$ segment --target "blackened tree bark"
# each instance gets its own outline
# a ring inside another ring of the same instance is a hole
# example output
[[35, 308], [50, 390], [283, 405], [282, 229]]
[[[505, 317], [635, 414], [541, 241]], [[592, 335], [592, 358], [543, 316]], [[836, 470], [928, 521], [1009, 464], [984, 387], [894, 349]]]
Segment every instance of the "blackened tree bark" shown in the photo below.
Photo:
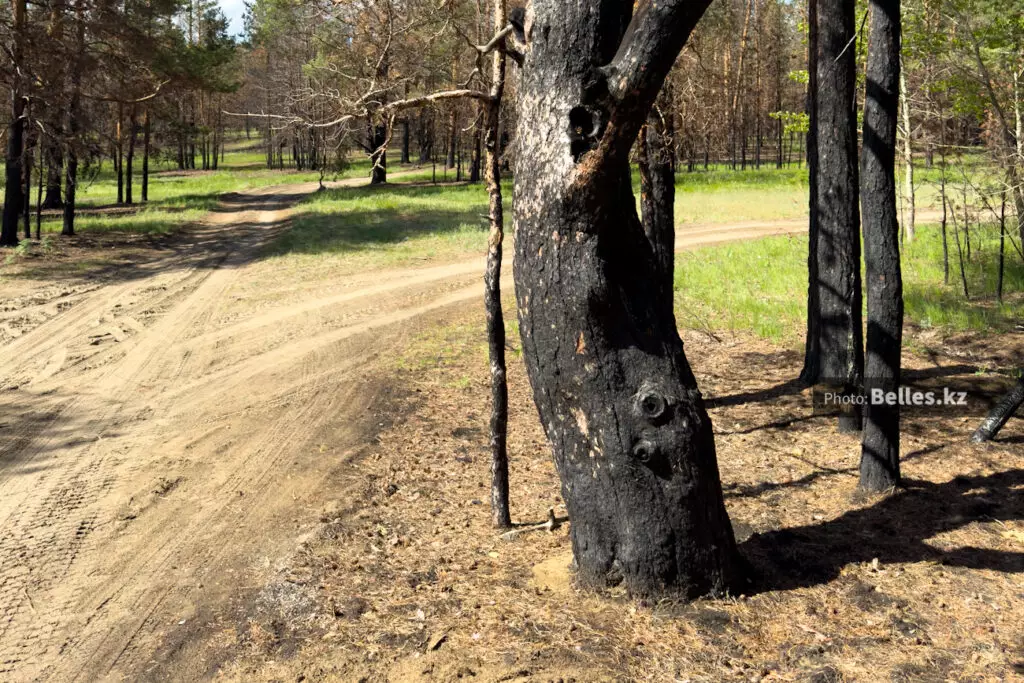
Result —
[[125, 203], [130, 205], [134, 203], [133, 192], [134, 159], [137, 136], [137, 119], [135, 106], [133, 105], [130, 110], [128, 121], [128, 140], [127, 151], [125, 159]]
[[570, 518], [577, 577], [582, 584], [598, 586], [622, 581], [632, 593], [692, 596], [724, 590], [738, 576], [738, 554], [722, 497], [711, 424], [671, 314], [671, 305], [655, 277], [655, 256], [638, 217], [630, 181], [629, 152], [674, 61], [710, 0], [641, 0], [631, 20], [632, 3], [577, 3], [566, 0], [534, 0], [525, 16], [523, 64], [517, 90], [517, 121], [528, 122], [517, 133], [515, 163], [515, 281], [524, 356], [538, 411], [552, 448]]
[[410, 163], [410, 140], [411, 136], [410, 131], [410, 121], [408, 116], [404, 118], [402, 123], [403, 127], [400, 163], [405, 164]]
[[26, 0], [12, 0], [13, 23], [12, 28], [13, 43], [10, 52], [14, 68], [11, 93], [11, 118], [8, 126], [5, 171], [5, 187], [3, 213], [0, 225], [0, 246], [16, 246], [18, 242], [18, 222], [24, 199], [22, 191], [22, 163], [25, 103], [22, 91], [22, 78], [19, 72], [24, 54], [24, 40], [26, 12]]
[[[896, 392], [900, 379], [903, 314], [903, 305], [895, 179], [896, 134], [900, 78], [900, 0], [872, 0], [867, 67], [867, 88], [864, 112], [861, 194], [863, 201], [864, 256], [866, 268], [867, 314], [866, 389]], [[872, 491], [885, 491], [896, 486], [900, 479], [900, 403], [872, 402], [868, 404], [865, 414], [860, 467], [860, 487]]]
[[1013, 387], [990, 412], [970, 438], [971, 443], [981, 443], [993, 439], [1009, 419], [1024, 403], [1024, 370], [1020, 370], [1021, 376]]
[[46, 177], [45, 195], [42, 205], [43, 209], [60, 209], [63, 205], [61, 188], [63, 165], [63, 156], [59, 140], [48, 136], [45, 141], [46, 163], [47, 168]]
[[660, 96], [640, 134], [639, 155], [639, 165], [641, 184], [641, 212], [644, 231], [651, 245], [657, 266], [656, 279], [666, 295], [668, 302], [672, 300], [674, 270], [674, 227], [675, 167], [673, 150], [674, 138], [671, 93], [666, 90]]
[[75, 7], [76, 39], [75, 61], [70, 71], [70, 82], [71, 90], [65, 129], [66, 146], [65, 151], [66, 162], [65, 177], [65, 197], [63, 215], [62, 236], [74, 236], [78, 161], [77, 143], [80, 129], [81, 83], [82, 62], [85, 44], [84, 0], [77, 0]]
[[387, 160], [386, 153], [386, 148], [388, 135], [386, 126], [381, 124], [370, 121], [368, 125], [368, 148], [372, 165], [371, 176], [371, 185], [386, 183], [386, 164]]
[[[149, 108], [147, 107], [144, 112], [143, 123], [143, 155], [142, 166], [141, 189], [141, 202], [148, 202], [149, 165], [151, 134], [151, 128]], [[246, 122], [248, 127], [248, 116]], [[247, 138], [249, 133], [247, 127]]]
[[808, 386], [817, 383], [820, 373], [820, 339], [818, 331], [820, 324], [820, 311], [818, 279], [818, 201], [817, 190], [819, 169], [816, 138], [818, 125], [817, 116], [817, 96], [818, 82], [817, 69], [818, 47], [817, 12], [818, 0], [807, 0], [808, 42], [808, 70], [807, 109], [809, 124], [806, 136], [807, 161], [809, 188], [809, 225], [807, 326], [804, 363], [800, 377]]
[[[817, 176], [815, 186], [817, 220], [814, 232], [815, 270], [810, 287], [817, 290], [812, 297], [815, 309], [808, 312], [809, 320], [814, 319], [813, 332], [816, 338], [807, 348], [818, 356], [808, 365], [817, 373], [807, 373], [804, 380], [832, 385], [850, 390], [861, 386], [863, 373], [862, 297], [860, 275], [860, 230], [857, 153], [857, 122], [855, 106], [855, 0], [817, 0], [817, 40], [815, 105]], [[841, 413], [839, 424], [840, 431], [858, 431], [862, 427], [859, 410]]]
[[[491, 474], [491, 499], [492, 521], [497, 528], [511, 527], [509, 495], [509, 476], [507, 444], [508, 401], [505, 354], [505, 334], [500, 285], [504, 233], [503, 200], [500, 175], [499, 124], [505, 80], [506, 60], [504, 49], [495, 49], [492, 58], [490, 100], [482, 103], [484, 131], [485, 174], [489, 197], [489, 219], [490, 227], [485, 275], [485, 306], [492, 399], [490, 424]], [[506, 0], [492, 0], [493, 20], [496, 31], [505, 25]]]
[[453, 169], [456, 165], [456, 149], [458, 142], [458, 121], [456, 109], [453, 107], [450, 114], [448, 130], [446, 168]]

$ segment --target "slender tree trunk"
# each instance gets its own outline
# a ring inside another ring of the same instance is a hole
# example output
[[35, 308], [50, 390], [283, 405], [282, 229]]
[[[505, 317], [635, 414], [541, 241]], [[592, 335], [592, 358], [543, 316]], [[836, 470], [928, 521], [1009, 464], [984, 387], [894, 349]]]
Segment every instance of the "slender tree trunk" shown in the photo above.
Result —
[[[30, 134], [25, 136], [23, 154], [24, 184], [23, 199], [24, 197], [23, 214], [23, 233], [25, 239], [31, 239], [31, 202], [32, 176], [32, 169], [34, 157], [33, 141], [35, 136]], [[26, 121], [31, 121], [30, 107], [26, 107]]]
[[1000, 237], [998, 261], [997, 286], [997, 301], [1001, 304], [1003, 300], [1003, 294], [1005, 263], [1006, 214], [1006, 193], [1005, 189], [1001, 194], [1000, 219], [999, 227], [1000, 229]]
[[148, 201], [149, 169], [151, 133], [150, 114], [148, 106], [144, 111], [143, 128], [143, 149], [142, 172], [141, 199], [144, 203]]
[[456, 110], [452, 107], [449, 120], [446, 168], [453, 169], [456, 165], [456, 149], [458, 142], [458, 120]]
[[39, 162], [37, 195], [36, 210], [36, 225], [35, 236], [37, 241], [41, 239], [41, 220], [43, 208], [43, 193], [45, 172], [46, 168], [45, 152], [47, 152], [47, 145], [42, 144], [42, 140], [38, 146], [39, 150]]
[[62, 236], [73, 236], [75, 219], [78, 161], [77, 145], [80, 127], [81, 72], [82, 68], [81, 56], [85, 48], [85, 39], [84, 0], [77, 0], [75, 7], [76, 35], [76, 59], [70, 75], [71, 90], [66, 129], [67, 136], [66, 159], [65, 197], [63, 215]]
[[137, 118], [134, 104], [130, 110], [128, 123], [129, 127], [127, 152], [125, 160], [126, 164], [125, 181], [125, 203], [130, 205], [133, 204], [133, 188], [134, 158], [137, 136]]
[[[860, 230], [857, 151], [857, 121], [855, 109], [855, 50], [850, 46], [855, 34], [854, 0], [817, 0], [817, 80], [816, 129], [817, 195], [816, 263], [811, 273], [816, 307], [807, 316], [815, 321], [817, 364], [817, 374], [807, 376], [815, 382], [852, 391], [861, 385], [863, 374], [862, 298], [860, 276]], [[858, 431], [861, 427], [861, 417], [857, 406], [850, 406], [839, 418], [840, 431]]]
[[901, 58], [900, 63], [899, 97], [901, 104], [904, 134], [903, 139], [903, 155], [905, 167], [904, 184], [904, 198], [908, 210], [908, 214], [904, 231], [908, 241], [913, 241], [915, 235], [916, 221], [916, 204], [912, 144], [912, 133], [910, 113], [910, 104], [907, 94], [906, 77]]
[[552, 448], [570, 518], [577, 581], [595, 587], [622, 582], [634, 594], [672, 594], [687, 597], [723, 591], [738, 577], [738, 554], [722, 498], [711, 423], [676, 329], [671, 300], [657, 283], [655, 256], [636, 211], [630, 177], [629, 153], [672, 64], [709, 1], [641, 3], [631, 22], [632, 3], [579, 4], [568, 0], [534, 0], [530, 36], [517, 87], [517, 120], [525, 123], [517, 133], [515, 164], [515, 278], [523, 354], [538, 410]]
[[[483, 104], [485, 175], [489, 197], [489, 216], [490, 228], [485, 276], [485, 304], [492, 397], [490, 425], [491, 473], [491, 500], [492, 522], [498, 529], [511, 526], [509, 495], [509, 475], [507, 445], [508, 399], [505, 356], [505, 334], [500, 281], [503, 252], [504, 222], [500, 168], [499, 129], [501, 100], [504, 92], [506, 61], [504, 50], [495, 50], [492, 56], [492, 68], [490, 94], [491, 100]], [[496, 31], [505, 25], [506, 0], [493, 0], [493, 21]]]
[[405, 164], [410, 164], [410, 140], [411, 136], [410, 131], [410, 121], [407, 115], [403, 121], [402, 141], [400, 163]]
[[116, 204], [124, 204], [123, 142], [123, 131], [122, 127], [123, 119], [123, 104], [119, 102], [117, 106], [117, 118], [115, 128], [114, 163], [117, 180], [117, 195]]
[[12, 104], [11, 117], [7, 133], [7, 146], [5, 172], [5, 189], [3, 213], [0, 225], [0, 246], [15, 246], [19, 243], [18, 232], [18, 221], [23, 203], [22, 190], [22, 162], [25, 100], [23, 96], [20, 70], [23, 58], [26, 11], [26, 0], [12, 0], [13, 38], [11, 53], [15, 73], [12, 78], [11, 100]]
[[876, 401], [876, 391], [885, 395], [897, 391], [900, 384], [903, 316], [904, 310], [896, 202], [895, 165], [899, 90], [902, 82], [900, 64], [900, 0], [872, 0], [867, 69], [867, 93], [865, 102], [861, 185], [867, 300], [867, 328], [865, 365], [866, 387], [871, 397], [865, 412], [860, 469], [860, 487], [870, 491], [886, 491], [900, 482], [900, 407], [898, 402]]
[[[807, 50], [808, 72], [808, 84], [806, 102], [809, 121], [806, 138], [809, 191], [808, 274], [807, 323], [804, 364], [799, 378], [807, 384], [812, 385], [818, 381], [821, 373], [821, 342], [819, 334], [821, 319], [818, 273], [819, 212], [818, 193], [819, 172], [817, 148], [818, 121], [817, 116], [818, 62], [818, 33], [817, 26], [818, 0], [807, 0], [808, 46]], [[792, 133], [790, 133], [790, 149], [792, 149]]]

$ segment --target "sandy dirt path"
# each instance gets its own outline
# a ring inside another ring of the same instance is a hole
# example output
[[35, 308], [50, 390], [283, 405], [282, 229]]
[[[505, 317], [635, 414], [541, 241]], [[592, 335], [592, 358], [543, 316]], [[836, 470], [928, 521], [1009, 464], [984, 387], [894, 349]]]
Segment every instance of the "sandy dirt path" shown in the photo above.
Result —
[[[258, 267], [261, 247], [286, 224], [291, 206], [315, 184], [265, 188], [231, 196], [203, 223], [172, 243], [165, 254], [55, 300], [29, 304], [44, 320], [5, 345], [0, 361], [0, 678], [5, 681], [194, 680], [216, 672], [218, 643], [232, 641], [249, 605], [261, 597], [305, 535], [315, 530], [325, 501], [339, 499], [331, 478], [348, 465], [380, 418], [367, 412], [378, 389], [371, 371], [407, 334], [414, 319], [481, 296], [482, 258], [438, 266], [386, 270], [312, 281]], [[687, 227], [678, 234], [678, 248], [803, 230], [804, 221]]]

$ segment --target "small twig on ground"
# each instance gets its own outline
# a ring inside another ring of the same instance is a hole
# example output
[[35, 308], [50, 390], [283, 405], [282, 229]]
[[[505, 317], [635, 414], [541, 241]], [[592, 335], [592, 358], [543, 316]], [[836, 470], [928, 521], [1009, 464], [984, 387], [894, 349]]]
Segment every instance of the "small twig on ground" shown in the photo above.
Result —
[[510, 530], [500, 535], [502, 539], [508, 541], [514, 540], [521, 535], [533, 531], [546, 530], [550, 532], [560, 527], [562, 523], [569, 521], [569, 517], [556, 517], [553, 508], [549, 508], [547, 521], [539, 524], [531, 525]]

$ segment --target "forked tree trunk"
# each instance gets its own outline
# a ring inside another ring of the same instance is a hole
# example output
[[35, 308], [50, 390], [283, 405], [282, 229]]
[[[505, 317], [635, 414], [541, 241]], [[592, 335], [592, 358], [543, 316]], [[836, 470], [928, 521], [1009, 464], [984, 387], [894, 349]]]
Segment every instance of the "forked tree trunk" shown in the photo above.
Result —
[[[867, 93], [865, 102], [861, 186], [863, 205], [864, 258], [866, 267], [867, 313], [866, 388], [873, 392], [896, 392], [900, 379], [903, 317], [904, 313], [896, 200], [895, 172], [897, 113], [900, 83], [900, 0], [872, 0], [867, 69]], [[860, 488], [872, 491], [886, 491], [900, 482], [900, 404], [873, 400], [866, 406], [860, 466]]]
[[630, 180], [629, 152], [673, 62], [710, 0], [641, 2], [630, 22], [631, 3], [577, 3], [566, 0], [533, 0], [525, 18], [525, 56], [517, 89], [517, 120], [529, 123], [518, 130], [515, 160], [515, 279], [523, 352], [538, 411], [551, 445], [571, 523], [571, 536], [579, 583], [594, 586], [623, 582], [633, 594], [671, 594], [689, 597], [725, 590], [738, 575], [738, 554], [722, 497], [711, 424], [675, 326], [671, 302], [657, 280], [655, 256], [638, 217]]
[[[860, 231], [857, 150], [857, 122], [855, 108], [855, 50], [850, 46], [855, 34], [854, 0], [817, 0], [817, 32], [815, 133], [817, 172], [815, 186], [817, 217], [810, 287], [817, 290], [810, 303], [817, 305], [808, 312], [810, 330], [817, 338], [807, 345], [818, 357], [804, 364], [810, 369], [804, 379], [849, 390], [859, 387], [863, 374], [862, 298], [860, 276]], [[841, 431], [857, 431], [862, 427], [859, 411], [854, 409], [840, 414], [839, 427]]]

